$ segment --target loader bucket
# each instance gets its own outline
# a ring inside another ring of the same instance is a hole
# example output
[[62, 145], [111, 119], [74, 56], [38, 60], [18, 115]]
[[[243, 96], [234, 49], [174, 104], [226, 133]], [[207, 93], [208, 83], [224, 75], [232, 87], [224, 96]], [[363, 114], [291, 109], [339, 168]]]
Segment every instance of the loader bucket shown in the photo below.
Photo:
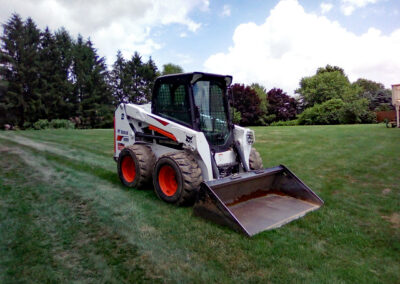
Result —
[[323, 205], [323, 201], [308, 187], [287, 168], [282, 165], [277, 167], [247, 172], [232, 176], [202, 183], [199, 192], [196, 202], [193, 209], [195, 215], [211, 220], [218, 224], [227, 226], [235, 230], [251, 236], [263, 231], [279, 227], [287, 223], [303, 216], [307, 213], [315, 210]]

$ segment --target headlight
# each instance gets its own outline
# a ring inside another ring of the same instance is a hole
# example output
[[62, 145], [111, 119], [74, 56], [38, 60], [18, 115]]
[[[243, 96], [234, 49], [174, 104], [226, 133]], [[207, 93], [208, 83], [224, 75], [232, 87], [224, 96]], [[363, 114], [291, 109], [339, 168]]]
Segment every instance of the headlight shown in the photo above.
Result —
[[254, 136], [253, 132], [249, 131], [248, 133], [247, 131], [247, 143], [251, 145], [252, 144], [254, 143]]

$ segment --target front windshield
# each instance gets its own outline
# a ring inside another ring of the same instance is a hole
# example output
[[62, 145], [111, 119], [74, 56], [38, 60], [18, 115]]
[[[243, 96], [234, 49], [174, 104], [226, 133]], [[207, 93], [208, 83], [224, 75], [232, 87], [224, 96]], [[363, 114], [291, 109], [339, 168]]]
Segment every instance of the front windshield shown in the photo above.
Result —
[[225, 144], [227, 139], [229, 138], [229, 133], [227, 115], [224, 105], [224, 86], [222, 83], [215, 81], [197, 81], [193, 86], [194, 101], [199, 110], [200, 116], [200, 129], [205, 135], [210, 144], [216, 146]]

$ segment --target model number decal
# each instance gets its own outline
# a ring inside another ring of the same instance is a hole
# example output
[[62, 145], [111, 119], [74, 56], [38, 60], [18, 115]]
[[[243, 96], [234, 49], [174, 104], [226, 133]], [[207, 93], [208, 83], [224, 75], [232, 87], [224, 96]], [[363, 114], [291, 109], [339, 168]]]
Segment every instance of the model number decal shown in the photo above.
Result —
[[119, 134], [119, 133], [123, 135], [128, 135], [129, 134], [128, 131], [123, 130], [119, 129], [117, 129], [117, 133]]

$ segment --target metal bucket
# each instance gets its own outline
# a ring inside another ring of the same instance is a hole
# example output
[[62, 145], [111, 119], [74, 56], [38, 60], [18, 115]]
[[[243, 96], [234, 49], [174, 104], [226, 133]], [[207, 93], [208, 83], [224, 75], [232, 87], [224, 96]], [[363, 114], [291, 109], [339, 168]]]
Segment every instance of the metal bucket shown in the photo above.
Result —
[[287, 168], [282, 165], [277, 167], [243, 173], [224, 178], [202, 183], [200, 189], [196, 202], [193, 209], [195, 215], [211, 220], [218, 224], [227, 226], [235, 230], [251, 236], [263, 231], [279, 227], [289, 222], [302, 217], [307, 213], [315, 210], [323, 205], [323, 201], [307, 186]]

